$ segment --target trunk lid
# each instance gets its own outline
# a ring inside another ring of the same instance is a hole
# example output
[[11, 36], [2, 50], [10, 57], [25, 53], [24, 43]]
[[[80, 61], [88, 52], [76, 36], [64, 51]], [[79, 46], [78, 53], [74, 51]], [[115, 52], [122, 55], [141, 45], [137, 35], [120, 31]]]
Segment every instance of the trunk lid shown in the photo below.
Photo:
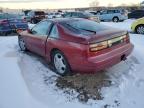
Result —
[[107, 29], [105, 30], [96, 32], [96, 34], [89, 37], [87, 40], [88, 43], [96, 43], [107, 40], [121, 36], [128, 34], [127, 33], [127, 31], [120, 30], [116, 29]]

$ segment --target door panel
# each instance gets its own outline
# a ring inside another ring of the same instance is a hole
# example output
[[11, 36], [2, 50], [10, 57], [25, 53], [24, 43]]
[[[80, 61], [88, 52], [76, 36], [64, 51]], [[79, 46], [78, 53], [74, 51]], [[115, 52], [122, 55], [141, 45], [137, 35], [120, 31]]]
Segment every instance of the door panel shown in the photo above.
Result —
[[106, 21], [108, 16], [107, 15], [107, 11], [102, 11], [99, 17], [100, 17], [100, 19], [105, 21], [105, 19]]
[[27, 39], [26, 38], [27, 42], [28, 48], [32, 51], [42, 56], [45, 56], [45, 47], [48, 34], [49, 31], [52, 23], [49, 21], [43, 21], [41, 22], [34, 27], [31, 31], [31, 33], [29, 33]]
[[42, 56], [45, 56], [45, 44], [47, 37], [38, 36], [30, 34], [28, 34], [27, 38], [26, 36], [26, 41], [27, 43], [26, 44], [29, 50], [38, 54]]

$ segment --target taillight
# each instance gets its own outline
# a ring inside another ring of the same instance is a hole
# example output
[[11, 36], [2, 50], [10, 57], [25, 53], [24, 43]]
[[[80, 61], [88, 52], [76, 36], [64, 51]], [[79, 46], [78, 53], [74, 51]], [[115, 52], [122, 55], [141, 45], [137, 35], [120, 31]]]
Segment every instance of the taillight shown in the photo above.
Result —
[[129, 35], [128, 34], [124, 36], [123, 37], [124, 42], [125, 42], [129, 43], [130, 41]]
[[108, 47], [108, 41], [103, 41], [103, 42], [92, 44], [90, 46], [90, 51], [94, 52], [92, 51], [98, 51], [104, 49]]
[[27, 22], [25, 17], [22, 21], [23, 22]]
[[94, 20], [94, 18], [92, 17], [87, 18], [90, 20]]
[[104, 49], [111, 47], [114, 45], [116, 45], [124, 42], [129, 43], [130, 41], [128, 33], [127, 35], [122, 36], [107, 40], [102, 42], [90, 44], [89, 48], [90, 46], [90, 51], [93, 52], [94, 52]]
[[0, 20], [0, 24], [8, 24], [8, 21], [6, 20]]

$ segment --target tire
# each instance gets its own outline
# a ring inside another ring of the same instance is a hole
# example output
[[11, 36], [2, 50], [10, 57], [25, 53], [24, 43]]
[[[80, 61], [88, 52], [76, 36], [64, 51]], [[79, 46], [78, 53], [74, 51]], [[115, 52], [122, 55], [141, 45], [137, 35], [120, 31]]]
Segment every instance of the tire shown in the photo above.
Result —
[[8, 32], [0, 32], [0, 36], [7, 36], [8, 34]]
[[32, 19], [31, 22], [32, 24], [36, 24], [37, 23], [36, 19]]
[[51, 56], [52, 62], [53, 68], [54, 66], [54, 71], [58, 74], [62, 76], [71, 75], [71, 71], [70, 66], [66, 58], [62, 52], [58, 50], [54, 50], [56, 51], [53, 51]]
[[135, 30], [136, 32], [136, 33], [140, 34], [144, 34], [144, 25], [138, 25]]
[[119, 18], [118, 17], [114, 17], [113, 20], [113, 22], [119, 22]]
[[56, 18], [56, 16], [51, 17], [54, 18]]
[[19, 46], [22, 52], [23, 51], [27, 51], [27, 50], [25, 42], [23, 38], [19, 36], [18, 39]]

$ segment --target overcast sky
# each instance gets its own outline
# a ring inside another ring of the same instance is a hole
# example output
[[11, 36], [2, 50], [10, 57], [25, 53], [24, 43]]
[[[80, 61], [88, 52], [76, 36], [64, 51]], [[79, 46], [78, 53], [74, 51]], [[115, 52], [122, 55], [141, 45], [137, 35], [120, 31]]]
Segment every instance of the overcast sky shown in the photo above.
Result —
[[[94, 0], [0, 0], [0, 7], [9, 8], [17, 9], [19, 8], [23, 9], [22, 8], [26, 9], [27, 8], [37, 8], [42, 9], [46, 8], [50, 9], [61, 8], [70, 8], [85, 7], [89, 7], [89, 5], [92, 1], [96, 1]], [[142, 2], [144, 0], [96, 0], [99, 1], [99, 5], [102, 6], [109, 6], [107, 5], [112, 4], [114, 6], [115, 6], [123, 4], [134, 4]]]

